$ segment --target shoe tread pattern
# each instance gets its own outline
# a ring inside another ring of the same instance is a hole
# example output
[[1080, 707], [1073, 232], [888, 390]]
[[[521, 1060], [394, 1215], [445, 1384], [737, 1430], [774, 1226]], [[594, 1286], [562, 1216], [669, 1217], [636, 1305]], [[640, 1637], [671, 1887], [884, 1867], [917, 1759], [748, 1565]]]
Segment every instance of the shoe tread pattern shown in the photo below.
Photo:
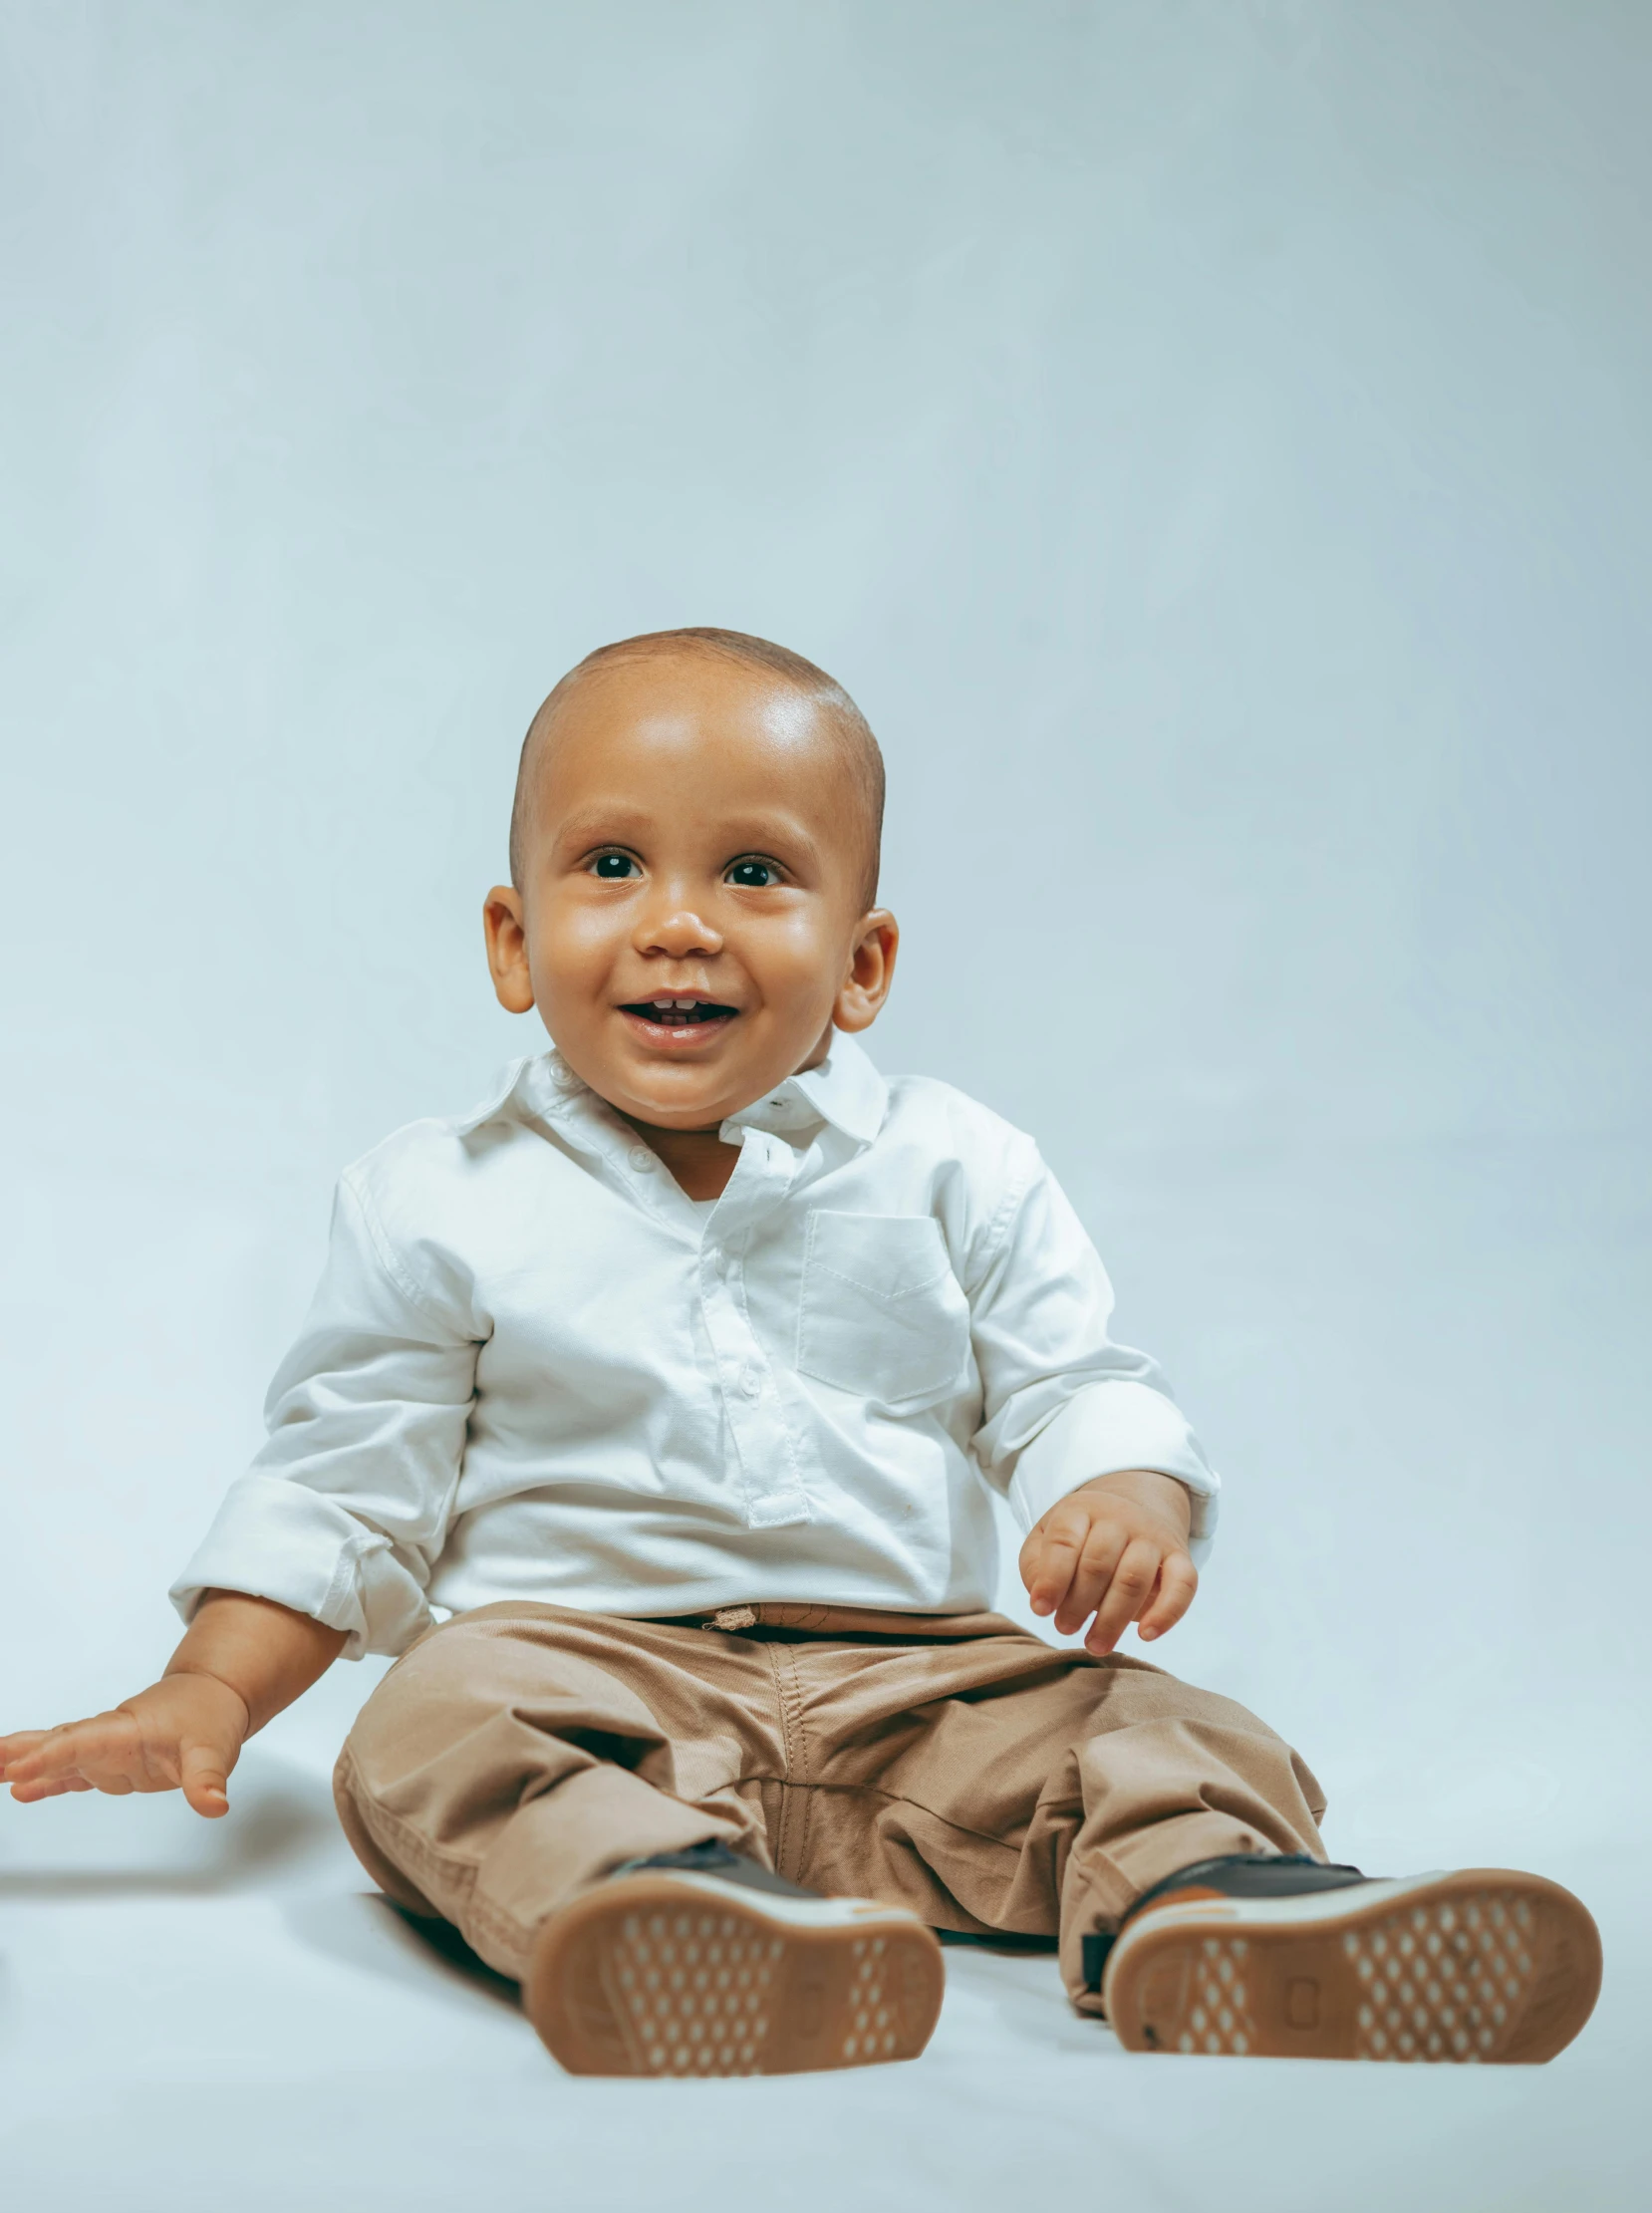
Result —
[[1109, 1986], [1109, 2007], [1122, 2042], [1133, 2049], [1184, 2054], [1361, 2059], [1378, 2062], [1479, 2064], [1546, 2061], [1577, 2035], [1591, 2011], [1600, 1981], [1599, 1942], [1591, 1919], [1570, 1893], [1537, 1877], [1489, 1870], [1450, 1875], [1380, 1904], [1297, 1925], [1191, 1917], [1155, 1932], [1151, 1915]]
[[548, 1928], [536, 1955], [526, 1995], [528, 2011], [553, 2054], [572, 2073], [686, 2077], [778, 2074], [874, 2064], [917, 2057], [927, 2043], [939, 2013], [944, 1978], [939, 1949], [931, 1932], [917, 1923], [878, 1917], [826, 1927], [782, 1925], [732, 1899], [726, 1904], [642, 1876], [589, 1896]]

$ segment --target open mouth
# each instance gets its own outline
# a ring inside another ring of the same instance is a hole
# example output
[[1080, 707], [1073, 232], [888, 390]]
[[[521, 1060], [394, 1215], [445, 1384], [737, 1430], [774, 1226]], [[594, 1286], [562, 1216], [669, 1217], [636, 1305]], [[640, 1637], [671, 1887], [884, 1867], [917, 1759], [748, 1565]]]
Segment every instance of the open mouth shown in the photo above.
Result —
[[694, 996], [673, 995], [623, 1003], [622, 1011], [653, 1026], [674, 1029], [703, 1028], [708, 1025], [725, 1023], [734, 1018], [738, 1010], [732, 1006]]

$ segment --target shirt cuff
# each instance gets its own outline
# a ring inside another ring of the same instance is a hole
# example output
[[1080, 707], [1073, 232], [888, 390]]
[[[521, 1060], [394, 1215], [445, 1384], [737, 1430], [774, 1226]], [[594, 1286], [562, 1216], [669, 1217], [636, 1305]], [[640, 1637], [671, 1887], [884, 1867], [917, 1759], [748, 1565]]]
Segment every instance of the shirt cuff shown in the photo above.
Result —
[[1139, 1382], [1120, 1380], [1091, 1385], [1076, 1393], [1020, 1454], [1007, 1495], [1022, 1529], [1030, 1529], [1053, 1505], [1092, 1478], [1136, 1468], [1162, 1473], [1184, 1484], [1191, 1496], [1190, 1551], [1197, 1566], [1208, 1557], [1217, 1521], [1220, 1483], [1181, 1412], [1165, 1394]]
[[267, 1598], [347, 1633], [342, 1657], [361, 1658], [366, 1652], [399, 1653], [432, 1620], [422, 1589], [399, 1559], [385, 1535], [370, 1528], [337, 1502], [289, 1480], [253, 1472], [232, 1484], [203, 1541], [168, 1593], [183, 1621], [190, 1621], [205, 1590], [216, 1588]]

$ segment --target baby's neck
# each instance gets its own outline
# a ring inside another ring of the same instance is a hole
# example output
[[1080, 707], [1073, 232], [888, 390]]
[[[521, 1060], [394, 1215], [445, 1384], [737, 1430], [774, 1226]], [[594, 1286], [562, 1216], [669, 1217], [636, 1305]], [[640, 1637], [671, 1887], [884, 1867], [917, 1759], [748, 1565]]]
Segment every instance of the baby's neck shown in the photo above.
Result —
[[680, 1130], [651, 1125], [629, 1115], [623, 1117], [654, 1151], [684, 1191], [693, 1201], [719, 1198], [733, 1173], [739, 1149], [720, 1140], [718, 1125], [704, 1130]]

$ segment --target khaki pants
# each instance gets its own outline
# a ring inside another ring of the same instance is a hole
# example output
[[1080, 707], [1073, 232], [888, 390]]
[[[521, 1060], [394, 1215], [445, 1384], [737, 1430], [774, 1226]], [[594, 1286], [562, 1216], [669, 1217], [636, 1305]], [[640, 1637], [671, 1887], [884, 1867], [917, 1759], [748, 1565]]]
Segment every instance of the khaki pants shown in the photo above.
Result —
[[364, 1707], [340, 1758], [334, 1785], [344, 1828], [371, 1875], [405, 1908], [453, 1922], [484, 1961], [520, 1980], [538, 1923], [623, 1860], [717, 1837], [815, 1890], [904, 1904], [941, 1930], [1058, 1935], [1065, 1987], [1081, 2009], [1100, 2010], [1083, 1977], [1081, 1938], [1108, 1929], [1144, 1887], [1204, 1856], [1270, 1849], [1320, 1853], [1321, 1793], [1303, 1763], [1248, 1711], [1132, 1659], [1059, 1651], [996, 1615], [917, 1616], [774, 1604], [744, 1610], [746, 1629], [620, 1618], [514, 1601], [481, 1607], [428, 1632], [399, 1660]]

